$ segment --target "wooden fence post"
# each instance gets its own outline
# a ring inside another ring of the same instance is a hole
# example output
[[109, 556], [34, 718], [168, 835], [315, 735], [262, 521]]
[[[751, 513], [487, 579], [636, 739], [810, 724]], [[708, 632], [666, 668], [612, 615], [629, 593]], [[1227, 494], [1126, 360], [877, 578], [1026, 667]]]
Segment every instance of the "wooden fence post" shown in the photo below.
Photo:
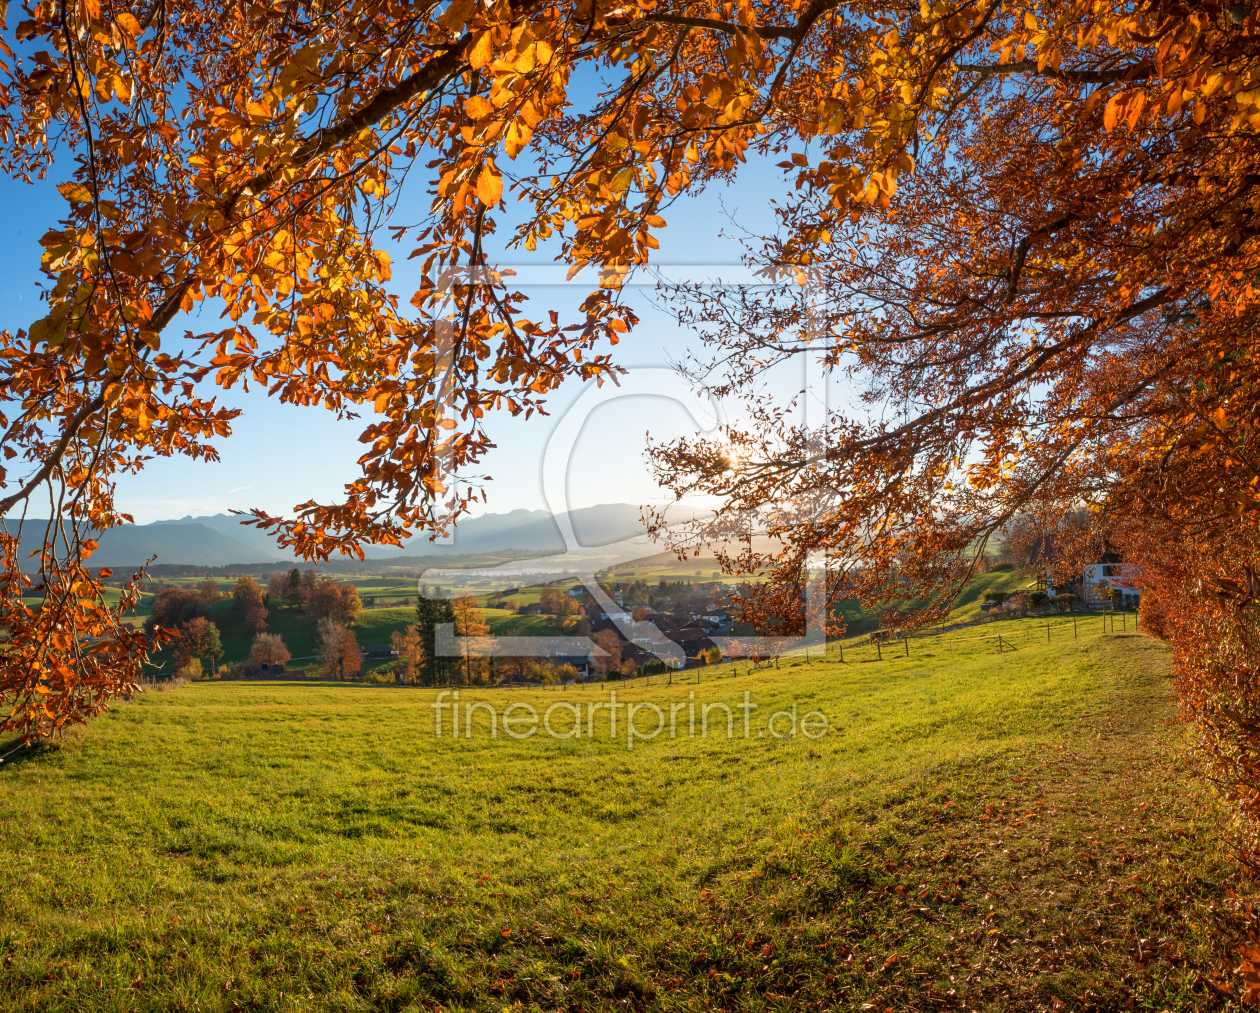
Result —
[[882, 648], [880, 639], [877, 634], [876, 639], [878, 658], [878, 660], [882, 661]]
[[1047, 628], [1047, 643], [1049, 644], [1051, 641], [1051, 636], [1050, 625], [1047, 619], [1046, 630]]
[[908, 659], [909, 655], [908, 642], [909, 638], [907, 634], [903, 638], [904, 649], [905, 651], [905, 655]]

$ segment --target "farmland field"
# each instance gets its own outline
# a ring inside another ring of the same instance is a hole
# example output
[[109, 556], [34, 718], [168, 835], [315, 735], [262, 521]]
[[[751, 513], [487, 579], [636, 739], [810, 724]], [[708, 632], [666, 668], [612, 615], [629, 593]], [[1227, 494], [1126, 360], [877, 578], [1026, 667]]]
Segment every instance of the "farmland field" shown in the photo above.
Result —
[[[346, 579], [358, 587], [363, 598], [374, 598], [377, 603], [408, 599], [408, 606], [364, 609], [355, 625], [355, 635], [361, 648], [388, 644], [392, 633], [415, 622], [416, 581], [385, 577]], [[279, 634], [296, 660], [317, 654], [316, 621], [298, 608], [284, 604], [273, 604], [268, 619], [268, 631]], [[1026, 572], [993, 572], [975, 577], [960, 594], [950, 620], [956, 622], [973, 618], [986, 591], [1014, 591], [1029, 584], [1030, 575]], [[213, 621], [219, 627], [224, 653], [219, 663], [228, 665], [248, 659], [252, 637], [246, 630], [243, 614], [233, 609], [229, 598], [213, 603]], [[546, 635], [558, 632], [557, 624], [550, 616], [521, 616], [506, 610], [489, 607], [481, 609], [494, 635]], [[866, 621], [853, 627], [856, 633], [872, 621], [869, 613], [865, 612], [851, 599], [835, 606], [836, 612], [852, 623]], [[508, 597], [518, 607], [539, 602], [539, 587], [523, 587]], [[151, 673], [173, 671], [174, 663], [169, 649], [156, 655], [147, 670]], [[137, 622], [147, 616], [153, 595], [146, 592], [137, 615]], [[219, 582], [220, 592], [229, 595], [234, 581], [222, 578]], [[170, 582], [196, 588], [198, 578], [183, 578]], [[617, 574], [618, 579], [649, 579], [645, 576]], [[115, 601], [120, 592], [110, 589], [106, 597]], [[389, 662], [364, 663], [366, 670]], [[488, 606], [493, 604], [485, 593], [479, 599]], [[684, 579], [689, 575], [678, 573], [671, 579]], [[647, 570], [641, 566], [634, 574], [647, 574]], [[740, 626], [738, 633], [752, 632]]]
[[[678, 709], [677, 733], [628, 743], [624, 714], [614, 737], [605, 706], [577, 739], [492, 737], [487, 710], [479, 709], [470, 738], [435, 737], [435, 690], [341, 684], [197, 683], [123, 703], [60, 746], [14, 755], [0, 771], [0, 1007], [9, 1010], [638, 1010], [1207, 1009], [1235, 985], [1227, 968], [1254, 891], [1227, 860], [1218, 817], [1183, 758], [1185, 727], [1170, 724], [1167, 650], [1135, 632], [1102, 636], [1100, 620], [1071, 634], [1015, 619], [1001, 626], [1018, 649], [997, 655], [990, 640], [916, 640], [911, 657], [863, 650], [733, 676], [731, 666], [619, 688], [619, 701]], [[461, 690], [461, 703], [589, 706], [610, 694], [590, 685], [564, 690]], [[708, 737], [689, 733], [691, 693], [697, 704], [755, 702], [747, 736], [716, 709]], [[768, 715], [792, 706], [827, 717], [827, 729], [780, 739], [765, 733]], [[570, 730], [569, 711], [558, 707], [552, 727]], [[636, 728], [650, 731], [656, 720], [641, 707]]]

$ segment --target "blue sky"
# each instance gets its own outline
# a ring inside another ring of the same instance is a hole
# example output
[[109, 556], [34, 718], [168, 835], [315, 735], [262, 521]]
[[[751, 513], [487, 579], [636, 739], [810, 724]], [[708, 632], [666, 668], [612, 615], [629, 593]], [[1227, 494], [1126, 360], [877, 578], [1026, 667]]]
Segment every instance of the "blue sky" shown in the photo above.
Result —
[[[626, 368], [646, 370], [651, 382], [636, 385], [642, 393], [601, 404], [589, 413], [568, 457], [566, 496], [547, 495], [543, 478], [543, 454], [565, 411], [581, 398], [586, 385], [571, 381], [553, 397], [551, 417], [526, 420], [503, 415], [490, 420], [489, 428], [498, 445], [485, 461], [484, 473], [493, 477], [483, 511], [575, 507], [605, 502], [649, 503], [673, 498], [655, 485], [643, 460], [645, 430], [660, 439], [697, 431], [695, 417], [677, 401], [645, 392], [671, 386], [658, 370], [696, 345], [695, 339], [652, 305], [650, 288], [629, 295], [643, 323], [617, 347], [617, 361]], [[324, 502], [339, 500], [342, 484], [357, 476], [359, 423], [339, 421], [322, 408], [300, 408], [275, 402], [256, 390], [226, 392], [222, 402], [245, 409], [232, 437], [219, 443], [220, 463], [208, 464], [181, 459], [153, 461], [140, 476], [121, 479], [118, 504], [139, 522], [256, 507], [283, 514], [310, 497]], [[737, 185], [708, 192], [670, 207], [656, 260], [676, 276], [689, 271], [711, 278], [722, 265], [736, 265], [741, 251], [736, 242], [719, 234], [734, 221], [746, 229], [769, 225], [768, 197], [783, 188], [782, 172], [763, 162], [747, 165]], [[0, 326], [16, 331], [38, 317], [39, 237], [62, 216], [65, 205], [54, 185], [72, 174], [68, 164], [34, 186], [4, 181], [6, 241], [0, 249]], [[524, 286], [537, 317], [546, 315], [538, 308], [571, 311], [589, 289]], [[416, 173], [395, 217], [413, 222], [427, 202], [422, 173]], [[406, 299], [414, 289], [417, 262], [406, 262], [407, 245], [395, 251], [394, 288]], [[549, 253], [509, 253], [501, 262], [529, 266], [532, 278], [548, 278], [554, 266]], [[178, 320], [175, 326], [201, 331], [216, 326], [214, 307], [203, 304], [204, 319]]]

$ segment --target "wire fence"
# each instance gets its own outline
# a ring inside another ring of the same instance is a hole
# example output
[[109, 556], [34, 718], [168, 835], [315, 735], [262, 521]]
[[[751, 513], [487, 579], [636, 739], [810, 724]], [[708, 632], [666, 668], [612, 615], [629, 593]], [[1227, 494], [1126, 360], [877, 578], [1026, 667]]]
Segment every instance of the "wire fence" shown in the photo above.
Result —
[[1133, 618], [1136, 632], [1138, 616], [1123, 611], [1109, 610], [1100, 613], [1068, 613], [1072, 618], [1054, 622], [1047, 616], [1044, 622], [1023, 625], [1017, 629], [974, 636], [958, 636], [959, 630], [972, 627], [952, 627], [922, 630], [897, 635], [892, 631], [882, 631], [893, 635], [887, 639], [873, 635], [868, 642], [859, 641], [855, 643], [838, 640], [829, 645], [843, 660], [844, 653], [874, 647], [877, 658], [881, 660], [885, 651], [900, 652], [906, 657], [912, 656], [911, 642], [930, 640], [939, 644], [944, 638], [946, 650], [952, 651], [957, 644], [991, 641], [999, 654], [1041, 642], [1040, 631], [1045, 631], [1045, 644], [1054, 643], [1055, 631], [1071, 631], [1072, 640], [1093, 630], [1096, 622], [1100, 624], [1102, 633], [1128, 632], [1128, 618]]
[[[700, 683], [706, 679], [720, 679], [779, 665], [784, 660], [845, 660], [845, 655], [863, 654], [867, 660], [912, 656], [930, 641], [935, 649], [953, 653], [959, 645], [990, 641], [998, 655], [1013, 652], [1040, 643], [1053, 644], [1056, 640], [1073, 639], [1096, 632], [1106, 634], [1127, 633], [1130, 618], [1137, 630], [1137, 614], [1118, 610], [1059, 614], [1039, 622], [1014, 624], [1031, 617], [1012, 616], [955, 626], [901, 633], [883, 629], [872, 623], [869, 638], [861, 636], [835, 640], [809, 648], [799, 648], [766, 657], [734, 657], [719, 663], [606, 677], [592, 676], [584, 684], [646, 684]], [[170, 689], [187, 681], [172, 672], [143, 676], [138, 682], [147, 689]], [[997, 632], [963, 636], [959, 634], [992, 623], [1013, 624]], [[533, 683], [505, 684], [503, 688], [530, 687]], [[323, 656], [316, 655], [289, 660], [312, 660]], [[888, 634], [887, 640], [878, 634]]]

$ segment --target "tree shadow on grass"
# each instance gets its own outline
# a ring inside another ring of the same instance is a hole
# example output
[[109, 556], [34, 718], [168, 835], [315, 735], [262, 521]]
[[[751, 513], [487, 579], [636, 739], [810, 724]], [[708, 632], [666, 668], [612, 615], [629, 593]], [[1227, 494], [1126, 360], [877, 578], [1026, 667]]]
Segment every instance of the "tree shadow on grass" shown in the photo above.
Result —
[[20, 739], [16, 738], [0, 743], [0, 777], [29, 761], [49, 755], [60, 748], [60, 743], [41, 742], [28, 746], [23, 746]]

